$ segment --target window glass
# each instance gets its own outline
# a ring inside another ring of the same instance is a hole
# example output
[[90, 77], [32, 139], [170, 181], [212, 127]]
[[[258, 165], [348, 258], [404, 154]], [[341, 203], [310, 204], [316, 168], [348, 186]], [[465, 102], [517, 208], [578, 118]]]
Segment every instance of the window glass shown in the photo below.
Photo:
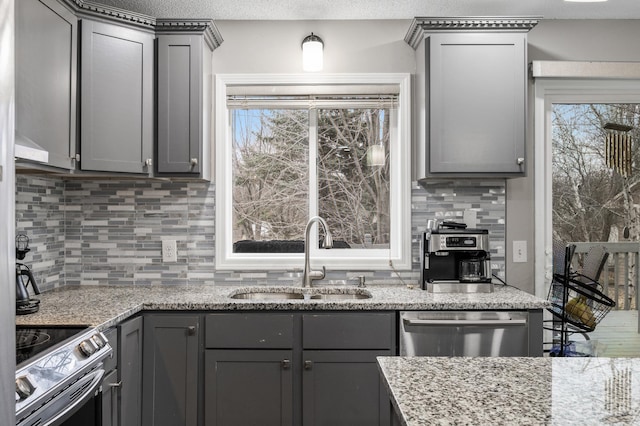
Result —
[[350, 247], [357, 248], [389, 248], [390, 229], [389, 194], [389, 173], [388, 150], [390, 134], [390, 115], [388, 109], [377, 108], [351, 109], [320, 109], [318, 115], [318, 180], [319, 214], [330, 223], [336, 248]]

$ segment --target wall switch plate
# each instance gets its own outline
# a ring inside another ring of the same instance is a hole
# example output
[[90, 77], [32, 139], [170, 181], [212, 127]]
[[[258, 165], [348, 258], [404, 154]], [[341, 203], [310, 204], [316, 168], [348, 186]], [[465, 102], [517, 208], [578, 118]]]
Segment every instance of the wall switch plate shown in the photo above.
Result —
[[162, 262], [177, 262], [177, 245], [176, 240], [162, 240]]
[[513, 263], [522, 263], [527, 262], [527, 241], [513, 241]]

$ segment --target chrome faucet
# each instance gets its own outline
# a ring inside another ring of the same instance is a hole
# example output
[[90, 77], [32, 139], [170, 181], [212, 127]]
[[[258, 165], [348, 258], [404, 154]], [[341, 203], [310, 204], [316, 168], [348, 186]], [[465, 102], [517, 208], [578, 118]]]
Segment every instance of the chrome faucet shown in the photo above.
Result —
[[324, 219], [318, 216], [314, 216], [307, 223], [305, 231], [305, 244], [304, 246], [305, 260], [303, 278], [303, 287], [311, 287], [312, 280], [324, 279], [326, 271], [324, 265], [321, 270], [312, 270], [310, 266], [310, 259], [309, 246], [310, 232], [313, 224], [317, 222], [321, 225], [325, 233], [324, 246], [325, 249], [330, 249], [333, 245], [333, 241], [332, 236]]

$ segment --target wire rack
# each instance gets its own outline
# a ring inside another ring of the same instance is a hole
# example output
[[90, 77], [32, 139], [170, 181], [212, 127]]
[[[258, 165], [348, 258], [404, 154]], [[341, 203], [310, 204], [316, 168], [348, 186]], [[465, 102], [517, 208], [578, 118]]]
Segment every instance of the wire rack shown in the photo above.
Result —
[[554, 274], [554, 279], [551, 284], [548, 299], [552, 305], [548, 310], [563, 323], [567, 323], [585, 332], [590, 332], [594, 330], [597, 325], [615, 305], [614, 301], [599, 290], [600, 285], [597, 282], [585, 283], [573, 277], [566, 277], [559, 274]]

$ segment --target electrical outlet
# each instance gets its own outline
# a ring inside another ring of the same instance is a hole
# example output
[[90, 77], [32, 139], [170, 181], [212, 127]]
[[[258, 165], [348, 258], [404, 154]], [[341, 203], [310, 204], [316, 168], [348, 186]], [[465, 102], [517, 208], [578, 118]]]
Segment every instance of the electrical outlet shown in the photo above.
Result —
[[177, 262], [177, 245], [176, 240], [162, 240], [162, 262]]
[[513, 241], [513, 263], [522, 263], [527, 262], [527, 241]]

